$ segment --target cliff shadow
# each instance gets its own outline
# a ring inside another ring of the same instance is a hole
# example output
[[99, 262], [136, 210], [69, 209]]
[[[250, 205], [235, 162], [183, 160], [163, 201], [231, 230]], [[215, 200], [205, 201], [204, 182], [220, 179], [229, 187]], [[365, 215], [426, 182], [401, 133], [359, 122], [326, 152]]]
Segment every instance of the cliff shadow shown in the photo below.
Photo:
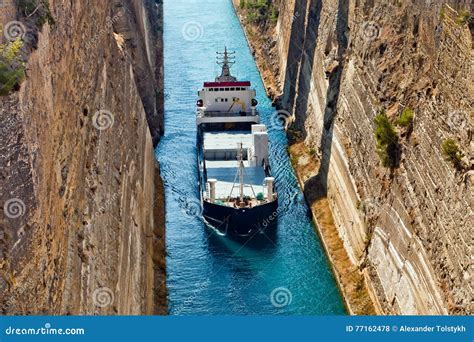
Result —
[[322, 6], [322, 0], [310, 0], [308, 12], [308, 22], [305, 30], [303, 47], [300, 66], [296, 82], [298, 83], [297, 90], [297, 97], [296, 97], [293, 111], [295, 116], [294, 126], [301, 134], [300, 139], [304, 139], [306, 136], [306, 132], [304, 128], [304, 124], [307, 112], [311, 85], [311, 80], [313, 73], [314, 61], [319, 32], [320, 21]]
[[292, 109], [294, 105], [294, 101], [296, 94], [296, 82], [298, 74], [298, 68], [301, 61], [302, 52], [304, 41], [304, 35], [302, 34], [305, 30], [305, 16], [307, 4], [307, 0], [296, 0], [294, 6], [288, 52], [286, 64], [285, 78], [283, 88], [283, 96], [281, 103], [285, 109]]
[[337, 108], [340, 92], [342, 77], [345, 65], [344, 62], [344, 56], [348, 46], [348, 36], [349, 30], [348, 26], [349, 0], [339, 0], [336, 27], [336, 37], [338, 46], [337, 53], [337, 67], [328, 74], [329, 84], [326, 96], [326, 103], [323, 117], [323, 121], [320, 145], [321, 156], [320, 167], [317, 175], [307, 180], [304, 185], [304, 192], [307, 199], [310, 204], [319, 199], [327, 196], [328, 178], [329, 167], [331, 158], [334, 125], [334, 121], [337, 114]]

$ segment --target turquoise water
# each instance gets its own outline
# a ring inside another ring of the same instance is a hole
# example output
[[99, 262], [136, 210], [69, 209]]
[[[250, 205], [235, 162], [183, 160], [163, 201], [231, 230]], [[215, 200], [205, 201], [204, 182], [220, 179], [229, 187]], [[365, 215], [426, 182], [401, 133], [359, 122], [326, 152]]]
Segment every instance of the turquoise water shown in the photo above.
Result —
[[[165, 17], [165, 134], [156, 151], [165, 184], [166, 204], [167, 283], [169, 294], [169, 312], [176, 315], [195, 314], [344, 314], [345, 310], [328, 262], [320, 242], [312, 227], [307, 206], [304, 202], [286, 152], [287, 142], [284, 132], [270, 118], [273, 112], [270, 100], [266, 97], [262, 82], [230, 0], [169, 0], [164, 3]], [[197, 187], [195, 109], [198, 89], [204, 81], [212, 81], [220, 69], [215, 64], [216, 50], [223, 50], [224, 46], [236, 52], [236, 63], [231, 72], [240, 80], [250, 80], [256, 89], [262, 121], [270, 128], [270, 161], [275, 176], [280, 205], [276, 237], [246, 244], [233, 242], [207, 229], [198, 215], [200, 210]]]

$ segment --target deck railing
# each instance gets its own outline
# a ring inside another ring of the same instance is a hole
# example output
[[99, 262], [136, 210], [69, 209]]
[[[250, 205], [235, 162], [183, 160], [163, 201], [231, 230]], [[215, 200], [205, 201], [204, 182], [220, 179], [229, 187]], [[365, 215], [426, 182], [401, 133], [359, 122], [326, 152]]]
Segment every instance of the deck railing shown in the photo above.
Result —
[[198, 109], [198, 116], [203, 117], [237, 117], [254, 116], [258, 115], [257, 111], [255, 110], [248, 112], [232, 112], [212, 111], [207, 111], [203, 109]]

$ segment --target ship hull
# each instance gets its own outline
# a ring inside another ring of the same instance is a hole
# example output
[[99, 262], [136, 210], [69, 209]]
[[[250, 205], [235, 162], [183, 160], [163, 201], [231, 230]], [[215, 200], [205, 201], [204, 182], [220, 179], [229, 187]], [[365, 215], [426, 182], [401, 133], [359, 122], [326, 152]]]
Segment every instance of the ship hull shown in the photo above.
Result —
[[261, 233], [270, 234], [272, 230], [276, 229], [278, 203], [275, 199], [275, 201], [257, 206], [252, 208], [235, 208], [216, 204], [205, 201], [203, 203], [203, 216], [207, 223], [222, 234], [237, 237], [245, 237], [252, 236], [257, 233]]

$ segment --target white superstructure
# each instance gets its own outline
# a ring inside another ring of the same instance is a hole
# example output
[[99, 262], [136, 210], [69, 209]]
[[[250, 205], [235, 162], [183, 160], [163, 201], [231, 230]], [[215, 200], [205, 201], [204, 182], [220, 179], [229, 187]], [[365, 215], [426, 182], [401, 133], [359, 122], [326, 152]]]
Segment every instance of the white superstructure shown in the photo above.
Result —
[[273, 201], [276, 197], [273, 191], [273, 179], [270, 175], [268, 162], [269, 142], [266, 126], [259, 123], [259, 117], [256, 109], [257, 103], [255, 99], [256, 93], [249, 82], [240, 82], [230, 74], [230, 67], [233, 63], [233, 55], [226, 50], [219, 57], [219, 63], [222, 67], [221, 75], [215, 78], [215, 82], [205, 82], [202, 88], [198, 91], [197, 112], [196, 120], [199, 129], [200, 143], [202, 147], [202, 159], [199, 166], [205, 177], [205, 192], [203, 196], [204, 200], [213, 203], [220, 203], [224, 205], [235, 206], [237, 202], [238, 207], [254, 206]]

